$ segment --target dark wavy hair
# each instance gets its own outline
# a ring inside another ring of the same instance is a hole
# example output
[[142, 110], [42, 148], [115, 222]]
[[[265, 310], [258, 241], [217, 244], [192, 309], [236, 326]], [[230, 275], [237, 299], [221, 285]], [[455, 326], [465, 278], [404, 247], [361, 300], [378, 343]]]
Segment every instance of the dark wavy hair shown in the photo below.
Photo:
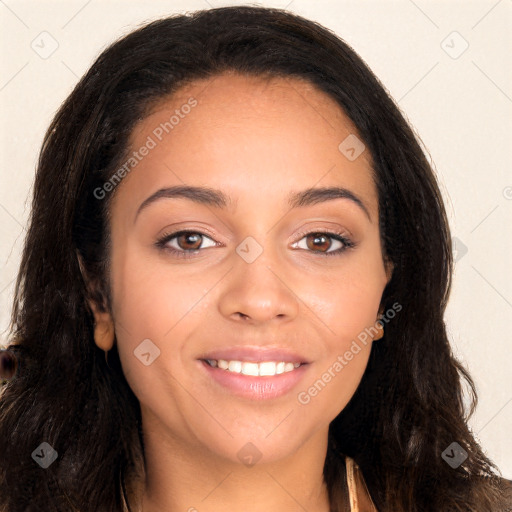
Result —
[[[87, 301], [92, 298], [104, 310], [112, 310], [109, 277], [109, 207], [112, 194], [100, 202], [92, 192], [109, 180], [128, 155], [129, 137], [136, 123], [145, 118], [154, 106], [188, 83], [230, 71], [249, 76], [292, 78], [308, 81], [336, 101], [355, 126], [370, 153], [379, 202], [379, 222], [383, 251], [395, 267], [380, 304], [384, 311], [397, 301], [403, 308], [397, 320], [388, 323], [384, 337], [373, 345], [367, 368], [353, 399], [331, 423], [324, 473], [333, 512], [346, 511], [345, 454], [353, 458], [361, 468], [376, 506], [381, 512], [450, 511], [497, 511], [504, 504], [498, 470], [484, 454], [466, 424], [476, 405], [476, 391], [470, 376], [452, 354], [443, 318], [450, 290], [453, 263], [450, 232], [440, 191], [433, 171], [413, 131], [378, 79], [350, 46], [323, 26], [281, 9], [235, 6], [176, 15], [148, 23], [106, 47], [60, 108], [45, 135], [37, 167], [30, 220], [17, 281], [9, 331], [10, 345], [19, 363], [16, 375], [2, 387], [0, 404], [0, 510], [4, 512], [49, 511], [109, 512], [125, 510], [132, 492], [144, 471], [144, 450], [139, 402], [125, 379], [115, 344], [107, 366], [103, 352], [94, 344], [93, 317]], [[33, 461], [33, 452], [45, 441], [57, 451], [58, 459], [45, 470]], [[467, 451], [468, 458], [454, 470], [440, 455], [454, 441]], [[463, 405], [464, 386], [469, 391], [469, 411]], [[78, 254], [83, 261], [84, 279], [79, 265]]]

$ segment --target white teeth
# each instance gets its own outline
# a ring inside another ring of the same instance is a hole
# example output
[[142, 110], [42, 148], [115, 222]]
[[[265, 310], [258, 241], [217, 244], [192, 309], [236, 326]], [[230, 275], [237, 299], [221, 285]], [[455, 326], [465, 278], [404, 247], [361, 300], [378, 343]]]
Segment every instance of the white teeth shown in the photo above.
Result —
[[276, 375], [276, 363], [272, 362], [265, 362], [259, 364], [259, 375], [262, 376]]
[[286, 372], [291, 371], [295, 368], [294, 363], [288, 362], [286, 363], [285, 364], [284, 371]]
[[254, 363], [244, 362], [242, 365], [242, 369], [241, 373], [252, 376], [258, 376], [259, 374], [259, 367], [258, 363]]
[[258, 363], [237, 361], [235, 360], [229, 361], [220, 359], [220, 360], [209, 359], [205, 361], [211, 366], [232, 372], [252, 376], [272, 376], [292, 371], [302, 365], [298, 362], [276, 362], [270, 361]]
[[242, 363], [239, 361], [229, 361], [228, 366], [228, 370], [232, 372], [239, 373], [242, 371]]

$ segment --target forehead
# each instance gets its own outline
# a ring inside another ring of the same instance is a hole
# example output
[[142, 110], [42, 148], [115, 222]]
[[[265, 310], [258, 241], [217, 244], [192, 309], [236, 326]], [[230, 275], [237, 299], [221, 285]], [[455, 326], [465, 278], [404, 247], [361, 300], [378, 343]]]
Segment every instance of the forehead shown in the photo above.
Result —
[[284, 193], [309, 187], [338, 185], [351, 189], [364, 199], [374, 217], [377, 213], [377, 198], [371, 170], [371, 157], [366, 149], [354, 160], [348, 158], [341, 143], [354, 137], [360, 138], [354, 125], [335, 101], [310, 83], [300, 79], [275, 77], [267, 78], [225, 73], [208, 79], [192, 82], [157, 103], [146, 117], [135, 126], [130, 139], [130, 153], [139, 152], [145, 146], [151, 148], [131, 168], [116, 191], [119, 195], [139, 204], [152, 192], [160, 188], [176, 184], [205, 185], [223, 189], [233, 200], [232, 207], [256, 194], [269, 202], [282, 199]]

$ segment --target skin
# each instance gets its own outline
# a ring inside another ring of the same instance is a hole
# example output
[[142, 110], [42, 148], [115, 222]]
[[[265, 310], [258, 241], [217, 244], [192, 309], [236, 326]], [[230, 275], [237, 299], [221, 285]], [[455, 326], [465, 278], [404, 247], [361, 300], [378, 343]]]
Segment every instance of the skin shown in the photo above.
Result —
[[[253, 512], [272, 510], [292, 511], [305, 510], [330, 511], [322, 473], [327, 447], [328, 426], [353, 396], [366, 367], [372, 340], [307, 404], [298, 403], [297, 394], [309, 388], [341, 356], [364, 329], [376, 324], [382, 292], [392, 273], [383, 259], [378, 222], [378, 199], [368, 149], [351, 162], [337, 148], [342, 140], [358, 132], [336, 103], [313, 86], [297, 79], [264, 79], [227, 73], [205, 81], [194, 82], [163, 101], [133, 130], [131, 150], [140, 148], [155, 129], [193, 96], [199, 102], [131, 171], [116, 188], [112, 204], [111, 230], [112, 242], [111, 264], [112, 314], [94, 310], [97, 323], [96, 344], [108, 351], [116, 342], [126, 379], [141, 403], [145, 449], [146, 478], [143, 488], [143, 512], [162, 510], [213, 512], [229, 509]], [[310, 362], [301, 383], [286, 395], [270, 400], [253, 400], [234, 396], [209, 378], [199, 367], [198, 357], [208, 350], [237, 344], [288, 347], [306, 356]], [[216, 187], [234, 199], [225, 209], [198, 204], [186, 198], [162, 199], [143, 209], [134, 223], [139, 204], [160, 188], [183, 184]], [[288, 194], [308, 187], [342, 186], [349, 189], [365, 203], [370, 216], [349, 199], [336, 199], [291, 210], [287, 203]], [[178, 250], [201, 248], [188, 259], [179, 258], [154, 246], [160, 235], [182, 229], [206, 233], [196, 242], [175, 238], [166, 244]], [[358, 245], [336, 256], [322, 255], [343, 245], [331, 238], [317, 244], [300, 233], [341, 231]], [[160, 356], [149, 366], [143, 365], [133, 352], [148, 337], [160, 350]], [[251, 264], [234, 250], [250, 235], [264, 250]], [[236, 454], [250, 441], [262, 456], [252, 468], [242, 463]]]

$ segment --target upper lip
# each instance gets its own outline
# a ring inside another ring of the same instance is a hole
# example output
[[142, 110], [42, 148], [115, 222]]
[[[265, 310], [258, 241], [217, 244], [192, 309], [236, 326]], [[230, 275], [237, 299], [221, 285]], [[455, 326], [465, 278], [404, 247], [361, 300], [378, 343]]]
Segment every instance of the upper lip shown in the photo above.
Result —
[[245, 346], [234, 346], [232, 347], [221, 348], [209, 351], [199, 358], [203, 360], [209, 359], [218, 360], [250, 362], [258, 363], [267, 361], [284, 362], [294, 362], [307, 363], [309, 362], [305, 357], [298, 353], [285, 348], [279, 347]]

